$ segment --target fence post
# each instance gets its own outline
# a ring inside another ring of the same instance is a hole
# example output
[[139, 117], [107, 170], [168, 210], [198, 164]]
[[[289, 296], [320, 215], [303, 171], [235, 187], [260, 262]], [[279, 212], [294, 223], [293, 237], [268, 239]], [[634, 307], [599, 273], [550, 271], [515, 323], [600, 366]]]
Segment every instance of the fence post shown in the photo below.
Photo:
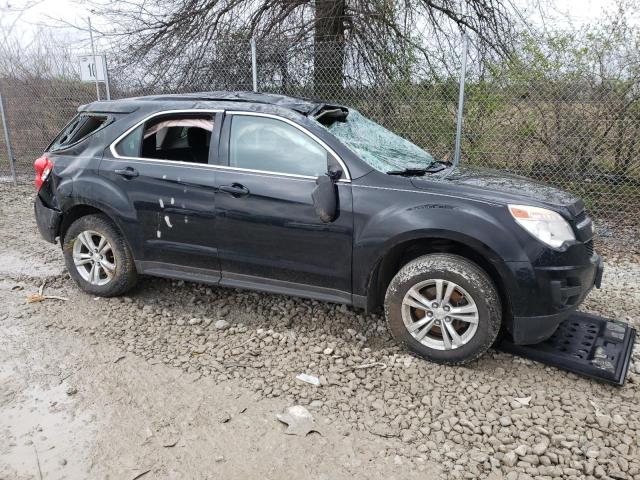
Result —
[[109, 101], [111, 100], [110, 84], [109, 79], [107, 61], [106, 54], [102, 56], [103, 62], [103, 66], [105, 78], [106, 99]]
[[88, 23], [92, 53], [93, 57], [93, 63], [96, 64], [95, 81], [97, 100], [100, 101], [100, 94], [99, 81], [97, 75], [96, 52], [94, 43], [93, 34], [90, 15], [88, 18]]
[[466, 68], [468, 49], [468, 38], [466, 30], [463, 30], [463, 47], [462, 60], [459, 83], [459, 93], [457, 113], [454, 158], [453, 163], [454, 167], [458, 165], [460, 161], [461, 152], [461, 148], [463, 115], [465, 95]]
[[3, 126], [4, 134], [8, 157], [9, 162], [14, 185], [17, 185], [17, 180], [15, 166], [15, 160], [13, 154], [10, 138], [9, 130], [9, 126], [4, 106], [4, 99], [0, 91], [0, 114]]
[[251, 51], [252, 67], [253, 89], [254, 93], [258, 91], [257, 78], [257, 64], [256, 43], [255, 38], [251, 36]]

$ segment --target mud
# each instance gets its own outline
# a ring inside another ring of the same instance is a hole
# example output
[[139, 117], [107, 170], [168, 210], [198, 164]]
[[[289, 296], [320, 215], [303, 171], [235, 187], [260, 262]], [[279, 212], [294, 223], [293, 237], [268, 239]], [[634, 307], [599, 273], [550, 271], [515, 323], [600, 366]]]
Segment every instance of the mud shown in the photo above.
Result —
[[[636, 347], [627, 384], [619, 389], [492, 350], [467, 367], [442, 367], [412, 357], [392, 341], [382, 317], [327, 303], [144, 277], [136, 289], [125, 298], [99, 299], [80, 292], [65, 272], [59, 247], [40, 240], [32, 215], [32, 190], [0, 185], [0, 338], [0, 480], [53, 479], [272, 479], [409, 478], [574, 479], [616, 478], [640, 480], [640, 353]], [[582, 308], [640, 326], [640, 257], [626, 254], [623, 261], [607, 260], [603, 289], [592, 293]], [[297, 404], [304, 405], [314, 416], [321, 433], [288, 436], [276, 415]], [[37, 292], [44, 280], [46, 294], [69, 298], [27, 304], [27, 295]], [[301, 373], [317, 376], [320, 387], [295, 379]]]
[[[59, 248], [39, 240], [29, 210], [29, 191], [24, 192], [17, 209], [0, 211], [0, 474], [0, 480], [55, 479], [237, 479], [438, 478], [440, 470], [436, 465], [425, 462], [419, 467], [397, 465], [385, 454], [390, 444], [400, 442], [354, 430], [345, 422], [333, 422], [314, 412], [323, 434], [311, 433], [305, 437], [285, 435], [286, 426], [275, 417], [292, 403], [284, 398], [263, 398], [233, 380], [221, 382], [132, 354], [103, 338], [81, 334], [80, 329], [59, 329], [58, 321], [95, 325], [95, 305], [102, 301], [66, 289], [73, 286], [64, 274]], [[27, 305], [26, 294], [36, 292], [42, 281], [46, 281], [45, 293], [59, 292], [61, 287], [71, 295], [68, 304], [55, 300]], [[17, 228], [11, 227], [13, 221], [25, 222]]]

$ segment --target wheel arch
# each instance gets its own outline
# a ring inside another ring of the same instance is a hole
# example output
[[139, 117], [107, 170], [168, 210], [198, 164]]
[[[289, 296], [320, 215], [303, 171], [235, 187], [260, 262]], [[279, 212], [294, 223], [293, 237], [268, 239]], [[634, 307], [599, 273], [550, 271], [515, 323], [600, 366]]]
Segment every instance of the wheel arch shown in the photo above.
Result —
[[477, 241], [469, 237], [461, 236], [452, 237], [443, 235], [434, 235], [408, 239], [396, 243], [392, 246], [379, 258], [371, 272], [367, 283], [366, 310], [371, 312], [380, 310], [383, 304], [386, 291], [389, 284], [398, 271], [405, 265], [416, 258], [433, 253], [446, 253], [458, 255], [473, 262], [485, 271], [496, 287], [502, 304], [503, 316], [503, 322], [509, 321], [511, 314], [511, 304], [507, 288], [509, 272], [498, 255], [485, 245], [479, 245]]
[[97, 214], [101, 214], [106, 216], [113, 221], [104, 211], [94, 206], [87, 204], [76, 204], [64, 212], [57, 233], [60, 239], [60, 244], [64, 245], [64, 236], [71, 225], [80, 218], [88, 215]]
[[57, 234], [59, 237], [61, 247], [64, 247], [64, 238], [70, 226], [78, 219], [88, 215], [101, 215], [107, 218], [123, 236], [124, 240], [131, 251], [134, 253], [131, 243], [127, 237], [125, 231], [113, 215], [109, 214], [108, 210], [92, 204], [90, 203], [77, 203], [64, 210]]

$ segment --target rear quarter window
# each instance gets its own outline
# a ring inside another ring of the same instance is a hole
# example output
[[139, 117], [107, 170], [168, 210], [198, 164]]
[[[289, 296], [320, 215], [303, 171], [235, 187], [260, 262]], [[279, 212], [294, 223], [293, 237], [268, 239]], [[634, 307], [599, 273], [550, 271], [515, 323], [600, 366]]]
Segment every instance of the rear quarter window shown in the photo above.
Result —
[[104, 127], [111, 121], [110, 117], [105, 115], [100, 115], [86, 114], [82, 113], [77, 115], [72, 120], [58, 135], [48, 148], [48, 151], [52, 151], [63, 150], [72, 146], [80, 142]]

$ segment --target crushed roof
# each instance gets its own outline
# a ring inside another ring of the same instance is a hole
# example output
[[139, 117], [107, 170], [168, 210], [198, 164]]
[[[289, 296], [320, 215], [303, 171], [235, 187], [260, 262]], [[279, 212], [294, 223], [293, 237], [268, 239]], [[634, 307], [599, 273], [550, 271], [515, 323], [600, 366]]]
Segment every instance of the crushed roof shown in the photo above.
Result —
[[320, 100], [282, 95], [242, 91], [231, 92], [227, 91], [211, 91], [190, 93], [153, 95], [127, 98], [110, 101], [97, 101], [80, 107], [79, 111], [97, 111], [119, 113], [125, 113], [137, 110], [134, 105], [139, 102], [154, 102], [169, 101], [173, 102], [186, 101], [212, 101], [239, 102], [274, 105], [289, 109], [307, 116], [315, 113], [324, 108], [345, 108], [343, 107]]

